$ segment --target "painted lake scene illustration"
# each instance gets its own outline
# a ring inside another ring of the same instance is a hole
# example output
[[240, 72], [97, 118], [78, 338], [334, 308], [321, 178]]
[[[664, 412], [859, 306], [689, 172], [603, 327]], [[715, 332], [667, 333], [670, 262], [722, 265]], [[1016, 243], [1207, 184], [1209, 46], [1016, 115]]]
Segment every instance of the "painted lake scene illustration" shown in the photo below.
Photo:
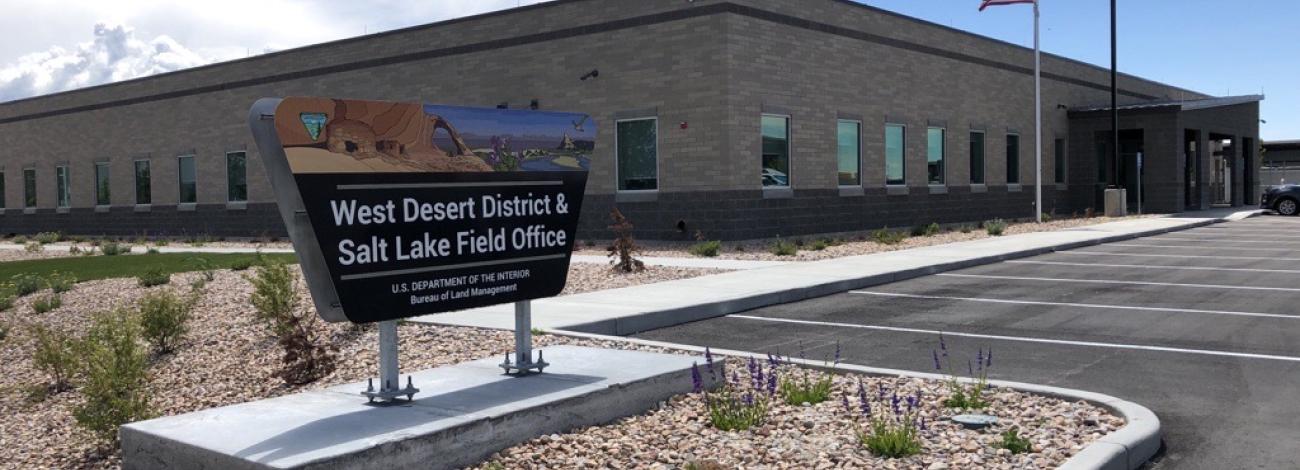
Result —
[[285, 99], [277, 109], [276, 128], [292, 170], [296, 173], [582, 171], [589, 170], [596, 132], [595, 123], [585, 114], [386, 102], [294, 97]]

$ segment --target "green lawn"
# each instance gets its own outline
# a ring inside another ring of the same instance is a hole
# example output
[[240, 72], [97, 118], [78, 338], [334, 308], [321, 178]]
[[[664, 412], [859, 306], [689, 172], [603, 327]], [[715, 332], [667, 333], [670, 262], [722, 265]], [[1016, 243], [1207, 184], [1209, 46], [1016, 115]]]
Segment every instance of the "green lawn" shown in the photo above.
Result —
[[[168, 254], [144, 254], [109, 256], [76, 256], [59, 258], [5, 262], [0, 263], [0, 280], [6, 281], [19, 274], [29, 273], [44, 277], [55, 271], [74, 274], [78, 281], [85, 281], [114, 278], [130, 278], [153, 269], [160, 269], [169, 273], [180, 273], [200, 270], [202, 263], [198, 259], [206, 259], [209, 266], [213, 269], [227, 269], [238, 263], [256, 263], [258, 254], [250, 254], [166, 253]], [[297, 263], [296, 254], [262, 254], [267, 261]]]

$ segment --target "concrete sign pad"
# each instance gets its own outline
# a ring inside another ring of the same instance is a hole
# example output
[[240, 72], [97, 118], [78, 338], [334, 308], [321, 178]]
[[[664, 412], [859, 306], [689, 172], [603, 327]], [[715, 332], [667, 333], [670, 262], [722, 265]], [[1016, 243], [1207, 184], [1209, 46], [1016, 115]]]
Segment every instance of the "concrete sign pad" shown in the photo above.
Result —
[[703, 358], [655, 353], [565, 346], [544, 349], [545, 356], [555, 364], [547, 374], [513, 377], [501, 374], [496, 357], [414, 373], [414, 383], [429, 395], [397, 406], [372, 406], [357, 401], [355, 391], [366, 385], [359, 383], [129, 424], [121, 429], [123, 465], [129, 469], [181, 468], [198, 469], [332, 468], [457, 468], [480, 461], [494, 452], [538, 436], [606, 422], [645, 411], [661, 401], [691, 389], [690, 370], [692, 363], [703, 363]]

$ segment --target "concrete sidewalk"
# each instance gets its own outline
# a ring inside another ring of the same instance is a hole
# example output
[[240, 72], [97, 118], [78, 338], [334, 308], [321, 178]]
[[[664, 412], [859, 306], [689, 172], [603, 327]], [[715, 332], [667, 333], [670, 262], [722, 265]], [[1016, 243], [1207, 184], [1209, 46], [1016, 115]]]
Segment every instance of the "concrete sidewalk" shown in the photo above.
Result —
[[[745, 270], [766, 268], [788, 264], [792, 262], [778, 261], [744, 260], [737, 260], [713, 258], [654, 257], [637, 257], [648, 266], [657, 266], [687, 268], [726, 269], [727, 270]], [[604, 256], [584, 255], [572, 255], [571, 263], [602, 264], [609, 264], [610, 259]]]
[[[1193, 212], [1167, 217], [1121, 221], [1049, 232], [1030, 233], [813, 262], [791, 263], [777, 266], [537, 300], [532, 303], [533, 327], [615, 335], [625, 335], [734, 313], [770, 305], [785, 303], [1015, 258], [1180, 230], [1259, 215], [1260, 211], [1238, 209]], [[415, 318], [410, 320], [426, 323], [506, 329], [514, 328], [513, 306], [508, 304]]]

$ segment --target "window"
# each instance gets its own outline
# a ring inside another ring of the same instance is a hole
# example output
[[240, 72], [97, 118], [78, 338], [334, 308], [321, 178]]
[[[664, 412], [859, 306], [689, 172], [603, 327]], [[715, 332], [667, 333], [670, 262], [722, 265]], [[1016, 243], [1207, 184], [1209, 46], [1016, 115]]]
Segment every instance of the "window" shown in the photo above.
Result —
[[7, 206], [5, 199], [5, 176], [4, 172], [0, 171], [0, 211], [3, 211]]
[[226, 154], [226, 165], [228, 192], [228, 202], [243, 202], [247, 200], [246, 152], [238, 151], [240, 152], [231, 152]]
[[1065, 139], [1056, 139], [1054, 147], [1055, 152], [1054, 157], [1054, 164], [1055, 182], [1058, 184], [1066, 184], [1066, 143]]
[[145, 205], [151, 204], [151, 187], [150, 164], [150, 160], [136, 160], [134, 164], [135, 194], [135, 200], [136, 204]]
[[838, 165], [838, 185], [843, 186], [860, 186], [860, 148], [861, 144], [860, 133], [861, 124], [857, 121], [839, 120], [837, 128], [838, 151], [837, 155]]
[[944, 143], [945, 131], [943, 128], [931, 127], [927, 129], [927, 165], [928, 183], [932, 185], [943, 185], [945, 182], [944, 170], [945, 156], [945, 141]]
[[970, 134], [970, 140], [969, 144], [970, 150], [970, 184], [985, 184], [985, 133], [980, 131], [972, 131]]
[[887, 124], [885, 138], [885, 172], [887, 185], [905, 185], [905, 128], [901, 125]]
[[1019, 167], [1019, 136], [1014, 134], [1008, 134], [1006, 144], [1006, 153], [1007, 177], [1006, 179], [1008, 184], [1017, 184], [1020, 182]]
[[182, 156], [178, 158], [179, 192], [178, 203], [195, 203], [197, 199], [195, 165], [194, 156]]
[[761, 120], [762, 136], [762, 187], [789, 187], [789, 117], [770, 115], [763, 115]]
[[70, 206], [70, 194], [68, 168], [67, 166], [58, 166], [55, 168], [56, 180], [56, 207], [61, 208], [66, 208]]
[[96, 195], [96, 205], [105, 206], [110, 204], [109, 162], [96, 162], [95, 167]]
[[24, 208], [34, 208], [37, 206], [36, 181], [36, 173], [35, 169], [23, 169], [24, 181]]
[[657, 180], [657, 118], [643, 118], [617, 121], [615, 140], [617, 165], [618, 191], [649, 191], [658, 189]]

